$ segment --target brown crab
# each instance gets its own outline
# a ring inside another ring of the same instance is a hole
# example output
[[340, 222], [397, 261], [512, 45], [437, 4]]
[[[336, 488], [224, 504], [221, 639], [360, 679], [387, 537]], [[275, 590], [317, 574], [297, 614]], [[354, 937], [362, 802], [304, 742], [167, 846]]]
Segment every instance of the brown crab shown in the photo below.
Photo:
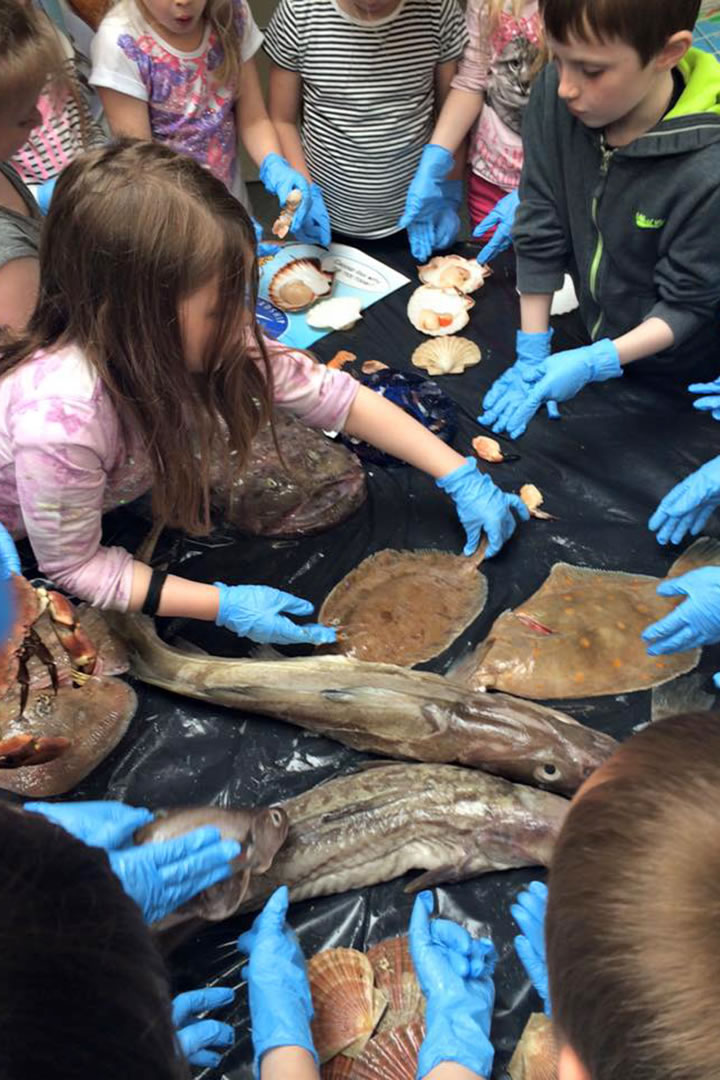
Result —
[[65, 597], [41, 587], [36, 589], [20, 575], [13, 578], [15, 598], [15, 618], [9, 639], [0, 649], [0, 786], [23, 794], [44, 795], [63, 793], [84, 777], [118, 743], [135, 710], [136, 698], [130, 686], [108, 676], [128, 669], [123, 648], [110, 633], [100, 613], [90, 608], [76, 609]]

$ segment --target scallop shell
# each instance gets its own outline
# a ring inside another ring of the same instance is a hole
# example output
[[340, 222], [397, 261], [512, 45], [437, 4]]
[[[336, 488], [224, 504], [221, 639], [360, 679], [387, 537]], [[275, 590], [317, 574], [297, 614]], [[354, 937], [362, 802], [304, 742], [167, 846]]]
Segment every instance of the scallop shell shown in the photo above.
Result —
[[291, 260], [280, 268], [271, 279], [268, 290], [269, 299], [277, 307], [285, 311], [295, 312], [306, 309], [320, 297], [330, 292], [334, 275], [330, 272], [323, 270], [318, 259], [304, 259]]
[[350, 1080], [354, 1064], [354, 1060], [342, 1054], [338, 1054], [320, 1067], [321, 1080]]
[[425, 1018], [418, 1018], [410, 1023], [379, 1034], [369, 1042], [363, 1053], [355, 1063], [351, 1075], [352, 1080], [414, 1080], [417, 1070], [419, 1051], [425, 1032]]
[[379, 1024], [378, 1031], [382, 1032], [408, 1023], [417, 1017], [423, 1015], [425, 1010], [425, 999], [419, 984], [410, 955], [408, 935], [403, 935], [385, 940], [370, 948], [366, 953], [375, 974], [376, 986], [385, 993], [388, 999], [388, 1007]]
[[425, 285], [416, 289], [410, 298], [407, 309], [408, 318], [415, 328], [430, 336], [452, 335], [464, 327], [469, 321], [468, 311], [475, 304], [472, 299], [454, 289], [441, 289]]
[[443, 256], [435, 256], [426, 264], [417, 268], [421, 283], [439, 288], [455, 288], [466, 294], [473, 292], [482, 287], [485, 280], [492, 272], [490, 267], [479, 264], [476, 259], [468, 259], [458, 255], [452, 254]]
[[508, 1067], [508, 1074], [512, 1080], [557, 1080], [557, 1051], [551, 1019], [542, 1014], [531, 1014]]
[[329, 328], [334, 330], [349, 329], [361, 318], [361, 302], [355, 298], [343, 297], [338, 297], [329, 300], [323, 301], [315, 305], [306, 317], [308, 325], [315, 328]]
[[455, 374], [461, 373], [468, 367], [477, 364], [481, 358], [481, 351], [475, 343], [467, 339], [459, 337], [441, 337], [423, 343], [414, 352], [411, 359], [414, 366], [427, 370], [430, 375]]
[[387, 1005], [387, 997], [374, 987], [374, 974], [370, 962], [363, 953], [350, 949], [337, 948], [324, 951], [311, 958], [308, 964], [308, 973], [315, 1014], [311, 1025], [314, 1044], [322, 1064], [342, 1051], [349, 1057], [358, 1057], [373, 1032]]

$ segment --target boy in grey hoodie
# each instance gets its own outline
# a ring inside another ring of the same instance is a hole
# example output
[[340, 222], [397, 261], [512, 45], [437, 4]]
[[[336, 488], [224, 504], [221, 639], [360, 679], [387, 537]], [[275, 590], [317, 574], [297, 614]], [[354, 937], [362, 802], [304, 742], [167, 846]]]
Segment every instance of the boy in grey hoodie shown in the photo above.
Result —
[[[525, 159], [513, 232], [521, 297], [521, 329], [517, 336], [517, 362], [489, 388], [480, 422], [517, 438], [543, 402], [568, 400], [588, 383], [622, 376], [624, 365], [688, 343], [714, 317], [720, 301], [720, 66], [714, 57], [690, 47], [701, 0], [539, 0], [552, 61], [537, 80], [527, 109], [523, 130]], [[573, 275], [580, 301], [580, 310], [593, 343], [551, 356], [550, 301], [566, 270]]]

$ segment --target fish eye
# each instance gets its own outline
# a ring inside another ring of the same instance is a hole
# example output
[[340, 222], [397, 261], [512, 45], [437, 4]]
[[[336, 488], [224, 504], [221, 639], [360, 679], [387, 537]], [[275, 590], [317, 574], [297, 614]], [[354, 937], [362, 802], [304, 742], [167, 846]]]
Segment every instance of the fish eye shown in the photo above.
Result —
[[560, 771], [556, 765], [552, 763], [546, 762], [539, 766], [535, 771], [536, 779], [543, 780], [557, 780], [560, 776]]
[[282, 811], [273, 808], [270, 812], [271, 819], [273, 824], [278, 827], [282, 826], [284, 819]]

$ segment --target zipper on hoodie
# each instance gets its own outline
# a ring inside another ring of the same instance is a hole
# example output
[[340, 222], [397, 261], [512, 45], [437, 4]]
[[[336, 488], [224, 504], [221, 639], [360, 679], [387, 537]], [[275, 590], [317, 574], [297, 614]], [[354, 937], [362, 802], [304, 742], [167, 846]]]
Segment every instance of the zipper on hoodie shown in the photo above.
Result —
[[[590, 267], [589, 283], [591, 296], [597, 305], [598, 301], [596, 290], [598, 275], [602, 258], [604, 246], [603, 237], [598, 224], [598, 211], [600, 200], [603, 195], [610, 164], [616, 150], [607, 148], [604, 134], [601, 134], [601, 158], [599, 180], [594, 192], [591, 207], [591, 217], [596, 233], [596, 245]], [[596, 340], [603, 317], [602, 310], [591, 330], [592, 341]]]

